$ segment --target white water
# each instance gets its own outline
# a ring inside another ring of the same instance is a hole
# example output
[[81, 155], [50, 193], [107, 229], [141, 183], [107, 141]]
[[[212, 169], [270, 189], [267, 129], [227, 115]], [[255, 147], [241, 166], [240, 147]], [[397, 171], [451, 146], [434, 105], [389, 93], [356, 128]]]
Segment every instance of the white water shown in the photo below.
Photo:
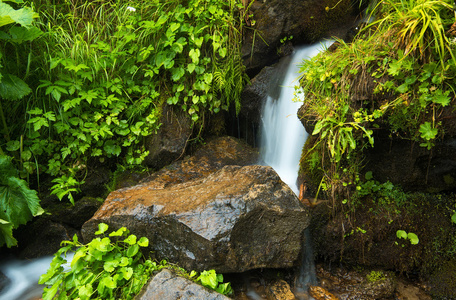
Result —
[[14, 258], [1, 262], [0, 266], [0, 270], [10, 281], [0, 293], [0, 300], [20, 300], [37, 299], [41, 298], [43, 286], [38, 285], [38, 281], [41, 274], [45, 273], [49, 267], [52, 258], [52, 256], [45, 257], [31, 260], [19, 260]]
[[[7, 277], [9, 281], [6, 285], [5, 288], [0, 291], [0, 300], [29, 300], [40, 299], [43, 291], [44, 286], [38, 284], [39, 278], [42, 274], [46, 273], [54, 256], [46, 256], [44, 257], [28, 260], [20, 260], [16, 258], [4, 259], [0, 262], [0, 271]], [[68, 253], [65, 259], [69, 262], [72, 261], [73, 253]], [[68, 264], [63, 265], [64, 269], [70, 268]]]
[[[261, 147], [260, 156], [262, 161], [266, 164], [274, 168], [284, 182], [299, 196], [299, 189], [297, 183], [300, 156], [307, 137], [307, 133], [297, 116], [297, 112], [304, 99], [298, 102], [291, 101], [295, 96], [295, 91], [294, 86], [298, 84], [297, 79], [299, 75], [299, 64], [305, 59], [311, 58], [330, 45], [331, 41], [326, 42], [300, 48], [287, 60], [281, 60], [277, 67], [278, 73], [284, 70], [283, 74], [276, 74], [283, 77], [278, 80], [279, 84], [270, 87], [269, 95], [263, 108], [261, 130], [260, 134], [261, 138]], [[295, 291], [297, 299], [314, 299], [307, 294], [308, 285], [317, 285], [311, 242], [310, 233], [307, 228], [305, 234], [301, 266], [296, 278], [295, 285]], [[285, 64], [285, 68], [280, 64]]]
[[[303, 102], [293, 102], [294, 94], [295, 91], [294, 86], [298, 84], [297, 79], [299, 75], [299, 64], [305, 59], [313, 57], [331, 43], [328, 41], [323, 44], [319, 43], [300, 48], [294, 52], [288, 60], [281, 60], [280, 64], [288, 64], [284, 74], [276, 74], [283, 77], [278, 79], [278, 84], [270, 87], [269, 95], [263, 109], [262, 116], [262, 122], [260, 131], [261, 139], [261, 148], [260, 155], [263, 162], [268, 165], [274, 168], [284, 182], [288, 184], [295, 193], [299, 194], [298, 186], [296, 182], [298, 174], [299, 164], [302, 148], [306, 140], [307, 136], [303, 126], [297, 116], [297, 111]], [[283, 69], [278, 65], [277, 70]]]

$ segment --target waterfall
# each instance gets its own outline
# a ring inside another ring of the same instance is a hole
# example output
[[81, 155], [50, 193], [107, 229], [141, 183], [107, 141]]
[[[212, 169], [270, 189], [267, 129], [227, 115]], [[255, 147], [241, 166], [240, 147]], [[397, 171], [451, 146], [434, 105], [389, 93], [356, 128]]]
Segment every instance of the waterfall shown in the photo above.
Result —
[[[302, 103], [292, 101], [295, 91], [294, 86], [298, 84], [297, 80], [299, 68], [299, 64], [304, 59], [309, 58], [319, 53], [325, 45], [321, 43], [311, 45], [299, 48], [289, 57], [282, 59], [277, 67], [278, 72], [276, 74], [277, 78], [272, 79], [273, 84], [269, 87], [268, 95], [262, 111], [260, 134], [261, 142], [261, 147], [260, 156], [263, 163], [274, 168], [284, 182], [288, 184], [295, 193], [299, 194], [298, 186], [296, 182], [298, 173], [301, 151], [307, 137], [307, 134], [297, 116], [297, 112]], [[326, 46], [330, 43], [326, 41]]]
[[[277, 67], [276, 78], [273, 78], [268, 92], [268, 96], [264, 105], [261, 118], [262, 123], [260, 131], [261, 141], [260, 157], [262, 162], [274, 168], [284, 182], [299, 196], [297, 181], [301, 152], [307, 137], [305, 130], [297, 116], [297, 112], [302, 103], [291, 101], [295, 96], [294, 86], [298, 84], [297, 80], [299, 68], [299, 64], [304, 59], [310, 58], [329, 46], [332, 41], [325, 42], [299, 48], [288, 58], [282, 59]], [[304, 231], [304, 241], [301, 266], [295, 280], [295, 294], [298, 299], [314, 299], [307, 294], [308, 285], [317, 285], [309, 228]]]

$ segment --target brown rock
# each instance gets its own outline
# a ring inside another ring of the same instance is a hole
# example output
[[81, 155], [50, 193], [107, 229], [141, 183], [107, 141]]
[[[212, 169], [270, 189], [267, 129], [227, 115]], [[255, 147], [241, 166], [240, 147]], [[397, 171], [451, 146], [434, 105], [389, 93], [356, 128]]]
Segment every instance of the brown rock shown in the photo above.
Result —
[[286, 281], [282, 280], [277, 280], [272, 283], [272, 284], [268, 286], [267, 292], [268, 296], [268, 299], [273, 300], [296, 300], [296, 298], [294, 294], [293, 294], [289, 285]]
[[316, 299], [314, 300], [339, 300], [339, 298], [335, 296], [325, 289], [321, 287], [317, 286], [310, 286], [309, 288], [309, 292], [312, 297]]
[[159, 258], [166, 258], [190, 270], [215, 269], [219, 272], [238, 272], [258, 268], [281, 268], [294, 266], [299, 259], [303, 231], [308, 226], [309, 218], [307, 209], [302, 205], [291, 190], [279, 177], [272, 168], [264, 166], [226, 166], [220, 170], [206, 177], [181, 183], [166, 184], [162, 181], [151, 181], [133, 187], [112, 192], [91, 220], [84, 224], [82, 231], [85, 241], [91, 240], [100, 222], [108, 223], [113, 230], [125, 226], [138, 236], [148, 237], [150, 241], [150, 249]]

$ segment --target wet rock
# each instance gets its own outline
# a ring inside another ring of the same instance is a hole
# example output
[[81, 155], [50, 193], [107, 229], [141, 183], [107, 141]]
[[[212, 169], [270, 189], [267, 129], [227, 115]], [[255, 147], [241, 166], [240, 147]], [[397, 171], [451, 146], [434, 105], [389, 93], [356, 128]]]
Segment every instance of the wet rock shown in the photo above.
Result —
[[339, 298], [335, 296], [324, 288], [319, 286], [310, 286], [309, 289], [309, 294], [316, 300], [339, 300]]
[[63, 204], [59, 203], [52, 207], [47, 208], [48, 213], [50, 213], [49, 218], [53, 222], [65, 224], [72, 227], [76, 229], [80, 229], [85, 222], [91, 218], [101, 205], [101, 203], [98, 199], [90, 197], [83, 197], [83, 198], [75, 202], [74, 206], [70, 203]]
[[254, 30], [246, 30], [244, 35], [243, 52], [244, 63], [247, 67], [247, 72], [252, 75], [257, 73], [266, 65], [270, 65], [279, 57], [282, 44], [281, 39], [286, 38], [291, 38], [291, 42], [295, 45], [315, 42], [324, 37], [337, 36], [343, 38], [352, 25], [356, 15], [359, 13], [360, 7], [358, 3], [354, 4], [352, 0], [344, 0], [340, 1], [336, 0], [325, 1], [309, 0], [298, 1], [286, 0], [270, 0], [266, 1], [256, 1], [251, 5], [248, 15], [252, 15], [251, 20], [254, 24], [252, 26]]
[[229, 136], [224, 136], [209, 141], [195, 152], [194, 155], [187, 157], [184, 160], [175, 162], [168, 166], [142, 180], [141, 183], [153, 181], [155, 186], [163, 188], [188, 181], [205, 177], [227, 165], [242, 165], [240, 166], [255, 164], [258, 160], [258, 152], [242, 141]]
[[60, 249], [61, 245], [60, 245], [63, 240], [71, 240], [73, 236], [77, 231], [74, 229], [59, 223], [53, 222], [46, 218], [41, 218], [32, 223], [28, 224], [27, 229], [21, 231], [18, 235], [19, 245], [21, 249], [19, 256], [24, 259], [41, 257], [47, 255], [52, 255]]
[[[336, 298], [317, 298], [313, 293], [325, 295], [326, 288], [318, 287], [314, 287], [310, 290], [312, 296], [316, 299], [331, 299], [352, 300], [356, 299], [361, 300], [388, 299], [393, 296], [396, 288], [396, 279], [394, 274], [378, 270], [357, 272], [355, 271], [348, 271], [341, 268], [331, 271], [325, 270], [321, 265], [317, 269], [317, 275], [320, 282], [331, 282], [327, 284], [330, 294]], [[332, 293], [338, 296], [336, 297], [330, 293]]]
[[163, 109], [160, 128], [156, 134], [152, 134], [146, 141], [146, 148], [149, 152], [149, 154], [145, 159], [145, 163], [149, 166], [158, 170], [159, 169], [175, 161], [184, 155], [188, 139], [189, 139], [192, 133], [191, 120], [189, 115], [184, 111], [165, 105]]
[[4, 274], [0, 270], [0, 294], [1, 292], [4, 288], [10, 284], [10, 279]]
[[142, 291], [134, 300], [153, 300], [157, 299], [164, 300], [173, 300], [177, 299], [188, 300], [192, 299], [197, 300], [203, 299], [208, 300], [228, 300], [229, 298], [217, 292], [210, 290], [187, 279], [177, 275], [171, 271], [165, 269], [158, 274], [144, 287]]
[[371, 170], [375, 179], [381, 182], [391, 181], [394, 185], [400, 185], [405, 191], [439, 192], [455, 190], [456, 186], [456, 138], [448, 138], [441, 142], [437, 142], [431, 151], [418, 145], [409, 141], [396, 139], [385, 136], [376, 136], [375, 147], [366, 151], [366, 170]]
[[[158, 258], [166, 258], [189, 270], [214, 269], [219, 272], [238, 272], [258, 268], [281, 268], [292, 267], [298, 262], [304, 230], [309, 224], [308, 210], [299, 201], [296, 196], [271, 167], [263, 166], [225, 166], [220, 170], [204, 177], [180, 183], [174, 182], [168, 184], [161, 178], [132, 187], [112, 192], [91, 220], [83, 224], [82, 233], [85, 241], [91, 240], [100, 222], [108, 223], [113, 230], [125, 226], [138, 236], [147, 236], [150, 241], [149, 249]], [[186, 176], [191, 177], [192, 173], [188, 172]]]
[[276, 280], [268, 286], [267, 291], [267, 299], [272, 300], [296, 300], [296, 298], [294, 294], [293, 294], [289, 285], [286, 281], [282, 280]]

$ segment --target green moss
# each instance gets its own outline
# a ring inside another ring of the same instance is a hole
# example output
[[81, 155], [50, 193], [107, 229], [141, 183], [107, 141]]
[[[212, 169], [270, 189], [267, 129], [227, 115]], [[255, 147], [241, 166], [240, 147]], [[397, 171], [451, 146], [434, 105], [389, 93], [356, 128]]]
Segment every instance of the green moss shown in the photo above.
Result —
[[379, 270], [380, 271], [376, 271], [372, 270], [369, 274], [366, 275], [366, 279], [370, 282], [375, 282], [381, 280], [386, 279], [385, 273], [383, 271]]

